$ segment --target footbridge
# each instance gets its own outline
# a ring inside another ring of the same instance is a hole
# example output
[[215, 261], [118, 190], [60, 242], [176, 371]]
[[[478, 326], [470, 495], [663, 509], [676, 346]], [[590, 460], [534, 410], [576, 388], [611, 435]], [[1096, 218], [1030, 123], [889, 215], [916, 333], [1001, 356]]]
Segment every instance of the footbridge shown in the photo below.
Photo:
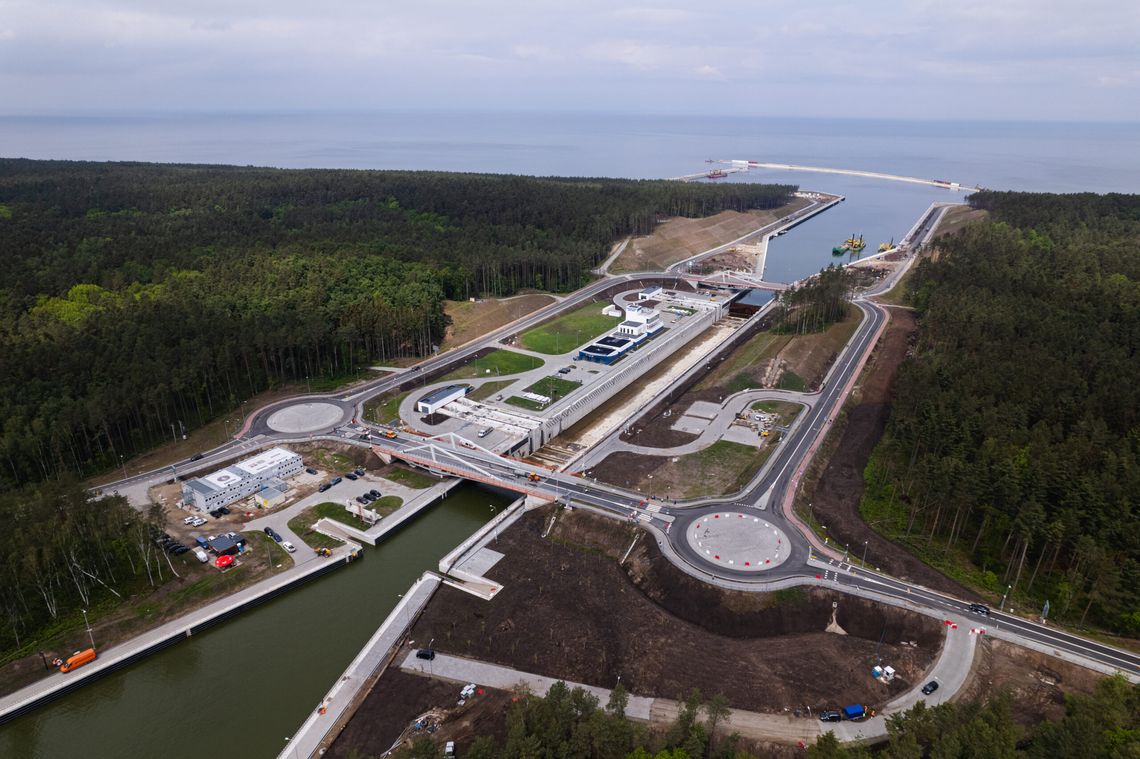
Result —
[[[739, 172], [754, 169], [766, 169], [835, 174], [903, 182], [937, 187], [954, 191], [975, 191], [985, 189], [980, 186], [967, 185], [954, 181], [938, 179], [929, 179], [871, 171], [825, 167], [817, 167], [782, 163], [762, 162], [750, 160], [733, 159], [729, 160], [718, 159], [711, 162], [729, 166], [725, 171]], [[690, 175], [695, 178], [706, 176], [705, 174]], [[688, 177], [681, 177], [678, 179], [688, 179]]]
[[774, 282], [764, 280], [747, 271], [722, 271], [710, 274], [683, 273], [681, 278], [691, 283], [707, 287], [741, 289], [759, 289], [779, 292], [789, 289], [790, 284]]

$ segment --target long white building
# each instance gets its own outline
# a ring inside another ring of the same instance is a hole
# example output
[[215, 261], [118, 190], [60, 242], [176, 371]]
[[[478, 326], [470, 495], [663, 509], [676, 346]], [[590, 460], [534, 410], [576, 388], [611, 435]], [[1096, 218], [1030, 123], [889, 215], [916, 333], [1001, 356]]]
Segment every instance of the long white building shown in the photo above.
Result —
[[284, 479], [300, 473], [303, 468], [302, 457], [298, 454], [283, 448], [277, 447], [205, 476], [185, 481], [182, 490], [182, 496], [185, 503], [206, 512], [229, 504], [253, 494], [274, 479]]

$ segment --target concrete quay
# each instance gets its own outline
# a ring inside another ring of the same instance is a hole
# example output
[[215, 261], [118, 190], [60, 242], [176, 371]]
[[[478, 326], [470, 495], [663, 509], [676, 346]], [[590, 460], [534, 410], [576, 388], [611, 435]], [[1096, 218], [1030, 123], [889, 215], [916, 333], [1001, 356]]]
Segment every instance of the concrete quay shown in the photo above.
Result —
[[50, 701], [177, 643], [181, 640], [202, 632], [249, 608], [271, 599], [302, 583], [308, 582], [348, 563], [360, 555], [357, 547], [344, 546], [336, 549], [331, 557], [311, 560], [285, 570], [273, 576], [118, 645], [99, 650], [95, 661], [72, 673], [56, 673], [0, 699], [0, 725], [10, 721]]

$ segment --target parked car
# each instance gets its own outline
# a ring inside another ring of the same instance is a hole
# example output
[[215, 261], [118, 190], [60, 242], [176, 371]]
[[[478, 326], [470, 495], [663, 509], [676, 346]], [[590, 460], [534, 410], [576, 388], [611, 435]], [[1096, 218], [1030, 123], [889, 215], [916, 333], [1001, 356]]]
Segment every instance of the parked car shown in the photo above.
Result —
[[363, 505], [367, 503], [368, 502], [363, 495], [359, 496], [355, 499], [359, 504]]
[[215, 561], [215, 566], [220, 569], [226, 568], [232, 565], [234, 561], [233, 555], [221, 555]]
[[280, 543], [283, 539], [280, 534], [276, 532], [273, 528], [266, 526], [263, 531], [272, 539], [276, 542]]
[[368, 493], [366, 493], [361, 496], [366, 504], [370, 504], [376, 499]]
[[282, 541], [281, 545], [286, 551], [290, 553], [295, 552], [296, 548], [291, 542], [287, 541]]
[[416, 653], [416, 657], [420, 659], [429, 660], [433, 660], [435, 657], [435, 651], [431, 649], [419, 649]]
[[377, 499], [381, 497], [381, 493], [377, 490], [373, 489], [369, 491], [367, 493], [375, 499]]
[[313, 475], [317, 475], [318, 473], [317, 469], [311, 468], [306, 468], [305, 470], [307, 474]]
[[357, 475], [351, 472], [346, 472], [343, 476], [348, 479], [354, 481], [358, 479]]
[[197, 519], [197, 517], [195, 516], [189, 516], [183, 519], [183, 524], [188, 525], [189, 525]]
[[331, 485], [329, 486], [334, 486], [342, 482], [342, 478], [340, 477], [335, 477], [329, 484]]
[[227, 507], [223, 506], [218, 508], [218, 510], [221, 514], [226, 515], [230, 514], [231, 510]]
[[355, 474], [359, 477], [364, 477], [366, 473], [364, 469], [362, 468], [358, 468], [354, 470], [354, 474]]
[[324, 492], [330, 489], [331, 485], [328, 483], [322, 483], [318, 488], [318, 492]]
[[480, 429], [477, 435], [479, 438], [483, 438], [487, 436], [492, 431], [492, 427], [485, 427]]
[[840, 712], [836, 710], [827, 710], [819, 712], [819, 720], [827, 722], [836, 722], [841, 720]]
[[559, 374], [567, 374], [571, 372], [571, 369], [568, 367], [563, 367], [557, 370]]
[[189, 547], [183, 544], [180, 544], [172, 551], [173, 555], [180, 555], [189, 551], [191, 551]]
[[922, 694], [929, 695], [938, 689], [939, 685], [937, 681], [932, 681], [924, 685], [922, 689]]

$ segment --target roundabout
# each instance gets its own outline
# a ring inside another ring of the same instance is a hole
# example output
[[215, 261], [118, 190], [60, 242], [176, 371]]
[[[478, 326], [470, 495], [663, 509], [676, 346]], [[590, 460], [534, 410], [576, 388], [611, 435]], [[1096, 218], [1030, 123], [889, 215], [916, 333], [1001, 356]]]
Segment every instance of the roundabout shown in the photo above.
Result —
[[338, 406], [330, 403], [316, 402], [308, 402], [289, 406], [273, 413], [265, 423], [272, 431], [283, 433], [307, 433], [327, 429], [340, 423], [345, 417], [345, 412]]
[[740, 511], [721, 511], [706, 513], [691, 522], [685, 532], [686, 541], [693, 552], [707, 563], [721, 566], [740, 572], [753, 573], [767, 571], [779, 566], [788, 558], [791, 546], [784, 532], [762, 518]]

